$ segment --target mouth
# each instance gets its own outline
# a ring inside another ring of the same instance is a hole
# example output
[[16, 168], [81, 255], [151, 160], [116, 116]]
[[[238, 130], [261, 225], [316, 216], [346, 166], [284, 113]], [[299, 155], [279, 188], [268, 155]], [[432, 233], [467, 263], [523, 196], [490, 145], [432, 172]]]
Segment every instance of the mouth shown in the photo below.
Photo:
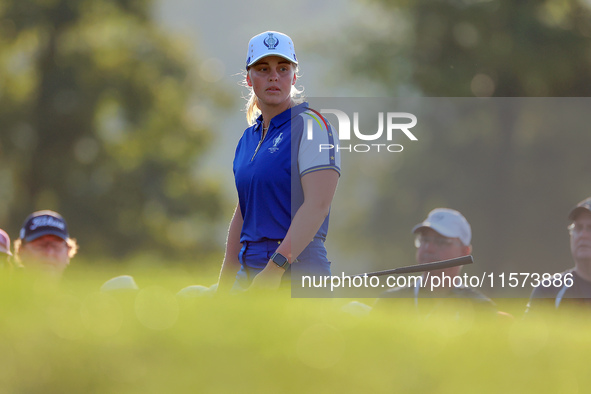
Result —
[[272, 86], [268, 88], [267, 87], [266, 91], [272, 93], [279, 93], [281, 91], [278, 87], [274, 86]]
[[418, 259], [418, 263], [421, 264], [426, 264], [438, 261], [439, 259], [435, 256], [422, 256]]
[[587, 249], [591, 250], [591, 244], [587, 243], [583, 243], [583, 244], [576, 245], [576, 249]]
[[48, 268], [56, 268], [60, 266], [60, 261], [54, 259], [49, 257], [37, 257], [39, 258], [35, 258], [31, 259], [31, 262], [39, 266], [45, 267]]

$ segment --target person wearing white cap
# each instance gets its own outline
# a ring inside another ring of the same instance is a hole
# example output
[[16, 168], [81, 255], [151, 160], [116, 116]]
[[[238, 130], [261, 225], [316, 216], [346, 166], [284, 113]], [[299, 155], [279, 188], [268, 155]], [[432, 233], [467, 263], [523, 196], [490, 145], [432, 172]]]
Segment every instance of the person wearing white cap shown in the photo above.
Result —
[[[319, 146], [336, 146], [338, 140], [329, 123], [298, 96], [302, 93], [295, 88], [298, 63], [293, 42], [287, 35], [274, 31], [267, 31], [252, 37], [247, 50], [245, 83], [250, 90], [246, 113], [250, 127], [245, 130], [237, 146], [233, 165], [238, 201], [229, 229], [224, 261], [221, 269], [218, 292], [238, 291], [250, 288], [278, 288], [282, 280], [299, 275], [330, 275], [330, 263], [327, 258], [324, 243], [327, 234], [329, 210], [340, 175], [340, 155], [333, 149], [319, 150]], [[312, 122], [311, 130], [306, 127]]]
[[550, 308], [559, 309], [565, 309], [569, 307], [583, 305], [591, 308], [591, 196], [576, 205], [570, 212], [568, 218], [570, 222], [568, 229], [570, 237], [570, 246], [574, 267], [553, 276], [550, 280], [544, 281], [532, 291], [526, 310], [526, 317], [538, 310]]
[[[417, 263], [421, 264], [450, 259], [470, 255], [472, 251], [471, 240], [472, 235], [470, 225], [463, 215], [458, 211], [446, 208], [438, 208], [431, 211], [426, 219], [422, 222], [416, 225], [412, 230], [415, 235], [416, 257]], [[429, 276], [445, 274], [452, 277], [460, 275], [461, 266], [456, 266], [436, 272], [431, 272]]]
[[[412, 229], [412, 233], [415, 234], [416, 260], [418, 264], [423, 264], [466, 256], [472, 253], [471, 241], [472, 237], [471, 226], [463, 215], [456, 210], [445, 208], [436, 208], [429, 213], [427, 218]], [[479, 292], [463, 285], [455, 287], [453, 278], [460, 276], [462, 266], [458, 266], [439, 270], [426, 272], [422, 276], [427, 285], [422, 287], [418, 282], [414, 285], [406, 287], [390, 289], [381, 294], [375, 305], [376, 309], [392, 305], [384, 298], [408, 298], [413, 300], [414, 307], [420, 312], [430, 314], [433, 310], [433, 302], [426, 306], [420, 307], [428, 303], [418, 300], [427, 297], [431, 297], [455, 299], [467, 299], [474, 305], [491, 312], [496, 312], [496, 307], [490, 299]], [[435, 285], [431, 293], [431, 283]]]
[[21, 229], [19, 238], [14, 243], [15, 257], [16, 261], [26, 269], [34, 269], [52, 274], [59, 277], [70, 263], [71, 258], [75, 256], [78, 250], [78, 245], [75, 239], [70, 238], [66, 222], [62, 216], [56, 212], [49, 210], [43, 210], [32, 213], [25, 221]]

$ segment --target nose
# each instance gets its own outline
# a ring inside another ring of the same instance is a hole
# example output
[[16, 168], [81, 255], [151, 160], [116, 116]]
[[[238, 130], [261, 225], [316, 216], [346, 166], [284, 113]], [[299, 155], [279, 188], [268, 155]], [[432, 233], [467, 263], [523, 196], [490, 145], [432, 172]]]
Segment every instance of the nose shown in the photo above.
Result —
[[57, 257], [58, 253], [58, 252], [57, 248], [53, 247], [46, 247], [44, 251], [46, 256], [49, 258], [53, 259]]
[[429, 242], [425, 247], [424, 246], [423, 253], [433, 256], [437, 255], [439, 250], [438, 249], [433, 243]]
[[416, 250], [416, 261], [420, 264], [427, 263], [435, 261], [440, 260], [437, 251], [434, 250], [430, 247], [422, 246]]
[[432, 242], [428, 242], [421, 245], [417, 250], [417, 261], [422, 263], [434, 261], [438, 260], [437, 255], [438, 257], [438, 252], [436, 248], [432, 244]]
[[269, 75], [269, 79], [270, 81], [274, 81], [278, 80], [278, 74], [276, 70], [271, 70], [271, 71]]
[[424, 239], [421, 243], [420, 249], [431, 252], [437, 249], [435, 244], [434, 240], [430, 239]]

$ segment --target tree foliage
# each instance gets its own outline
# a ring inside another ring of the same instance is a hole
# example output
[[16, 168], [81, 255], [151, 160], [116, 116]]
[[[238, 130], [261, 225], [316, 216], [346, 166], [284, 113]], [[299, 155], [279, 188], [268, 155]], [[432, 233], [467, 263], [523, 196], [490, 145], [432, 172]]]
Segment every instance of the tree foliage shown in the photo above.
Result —
[[591, 65], [589, 50], [591, 35], [591, 8], [588, 2], [577, 0], [526, 1], [515, 3], [492, 0], [444, 0], [411, 2], [400, 0], [374, 0], [367, 2], [378, 8], [377, 20], [368, 25], [352, 28], [346, 38], [352, 50], [339, 52], [345, 58], [351, 72], [384, 82], [393, 93], [407, 82], [427, 96], [468, 97], [525, 97], [540, 96], [587, 97], [591, 90], [591, 77], [587, 71]]
[[[553, 272], [570, 267], [566, 215], [571, 207], [591, 193], [588, 182], [591, 159], [587, 152], [591, 142], [591, 135], [583, 124], [589, 100], [573, 98], [542, 104], [542, 113], [524, 109], [517, 100], [496, 100], [492, 105], [495, 111], [483, 120], [477, 111], [465, 114], [463, 121], [450, 128], [434, 127], [419, 136], [419, 141], [400, 155], [397, 164], [372, 174], [380, 184], [378, 196], [368, 204], [371, 212], [366, 217], [366, 227], [354, 226], [356, 233], [364, 233], [376, 242], [375, 249], [385, 245], [407, 250], [405, 264], [413, 260], [408, 231], [436, 206], [447, 206], [462, 211], [473, 225], [475, 253], [481, 269], [516, 270], [526, 264], [530, 270]], [[344, 64], [351, 77], [368, 79], [381, 84], [386, 94], [403, 98], [411, 96], [448, 97], [586, 97], [591, 95], [591, 10], [588, 2], [572, 0], [509, 2], [495, 1], [444, 0], [415, 2], [377, 0], [368, 2], [376, 8], [376, 19], [370, 24], [351, 26], [337, 47], [339, 64]], [[386, 225], [399, 227], [396, 234], [404, 237], [386, 239], [393, 234], [385, 229]], [[359, 168], [350, 168], [351, 173], [358, 173]]]
[[182, 44], [163, 33], [151, 19], [149, 0], [6, 0], [0, 7], [0, 162], [0, 192], [4, 206], [0, 211], [3, 226], [16, 231], [26, 216], [35, 209], [53, 209], [62, 213], [68, 222], [73, 236], [79, 239], [83, 251], [112, 255], [119, 255], [139, 250], [186, 253], [208, 246], [212, 234], [209, 228], [218, 216], [222, 205], [217, 184], [201, 176], [199, 158], [212, 139], [203, 116], [208, 105], [222, 105], [226, 98], [208, 91], [206, 85], [191, 74], [194, 65]]

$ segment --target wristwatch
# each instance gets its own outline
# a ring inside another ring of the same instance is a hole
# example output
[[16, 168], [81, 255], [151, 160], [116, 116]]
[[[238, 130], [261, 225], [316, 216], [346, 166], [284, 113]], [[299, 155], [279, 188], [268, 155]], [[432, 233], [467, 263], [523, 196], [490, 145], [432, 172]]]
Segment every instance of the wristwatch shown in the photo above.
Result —
[[286, 271], [289, 266], [289, 262], [287, 258], [281, 254], [277, 252], [275, 252], [271, 257], [271, 259], [277, 266], [282, 268]]

